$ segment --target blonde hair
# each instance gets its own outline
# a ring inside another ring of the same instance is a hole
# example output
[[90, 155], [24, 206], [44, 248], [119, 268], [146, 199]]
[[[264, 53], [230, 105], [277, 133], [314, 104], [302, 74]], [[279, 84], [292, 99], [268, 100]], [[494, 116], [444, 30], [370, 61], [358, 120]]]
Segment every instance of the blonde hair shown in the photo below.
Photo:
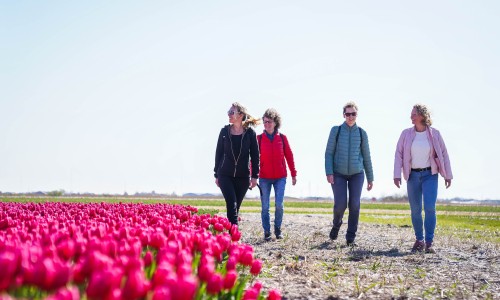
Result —
[[416, 110], [417, 114], [421, 115], [423, 117], [422, 124], [425, 125], [430, 126], [432, 125], [432, 121], [429, 108], [423, 104], [416, 104], [412, 107]]
[[233, 102], [235, 103], [232, 103], [232, 107], [236, 108], [238, 112], [238, 113], [243, 114], [243, 121], [242, 126], [246, 129], [251, 126], [254, 127], [258, 125], [259, 125], [259, 123], [260, 119], [256, 119], [254, 118], [249, 114], [247, 109], [241, 104], [237, 102]]
[[266, 110], [263, 116], [263, 118], [265, 117], [269, 119], [272, 119], [275, 124], [275, 129], [277, 130], [280, 128], [281, 124], [281, 117], [277, 110], [273, 108], [270, 108]]
[[347, 108], [352, 108], [356, 110], [357, 111], [358, 111], [358, 107], [354, 101], [350, 101], [346, 103], [343, 108], [343, 112], [344, 114]]

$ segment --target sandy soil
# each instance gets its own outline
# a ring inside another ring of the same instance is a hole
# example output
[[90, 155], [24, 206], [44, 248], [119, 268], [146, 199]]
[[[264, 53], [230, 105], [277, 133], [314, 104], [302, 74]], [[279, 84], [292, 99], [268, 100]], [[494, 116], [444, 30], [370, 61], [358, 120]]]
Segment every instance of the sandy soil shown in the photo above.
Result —
[[410, 253], [414, 238], [412, 227], [360, 223], [355, 247], [346, 246], [345, 239], [346, 223], [342, 226], [337, 241], [331, 241], [328, 236], [332, 223], [332, 215], [285, 215], [282, 228], [285, 239], [264, 242], [259, 213], [242, 213], [240, 227], [243, 233], [242, 242], [253, 245], [257, 256], [264, 261], [264, 268], [259, 278], [267, 289], [274, 288], [280, 289], [285, 299], [436, 299], [500, 299], [500, 252], [498, 244], [440, 234], [438, 225], [435, 240], [436, 254]]

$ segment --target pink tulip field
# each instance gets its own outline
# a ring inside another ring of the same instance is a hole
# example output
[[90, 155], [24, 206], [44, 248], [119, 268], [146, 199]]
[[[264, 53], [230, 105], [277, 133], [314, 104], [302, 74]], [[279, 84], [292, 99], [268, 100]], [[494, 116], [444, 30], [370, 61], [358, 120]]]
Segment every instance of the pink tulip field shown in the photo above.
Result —
[[232, 226], [226, 218], [207, 214], [199, 215], [196, 207], [164, 204], [100, 203], [62, 203], [58, 202], [28, 203], [2, 202], [0, 206], [0, 299], [156, 299], [282, 299], [279, 290], [266, 291], [257, 279], [262, 267], [262, 261], [256, 258], [252, 246], [239, 242], [241, 234], [237, 226]]

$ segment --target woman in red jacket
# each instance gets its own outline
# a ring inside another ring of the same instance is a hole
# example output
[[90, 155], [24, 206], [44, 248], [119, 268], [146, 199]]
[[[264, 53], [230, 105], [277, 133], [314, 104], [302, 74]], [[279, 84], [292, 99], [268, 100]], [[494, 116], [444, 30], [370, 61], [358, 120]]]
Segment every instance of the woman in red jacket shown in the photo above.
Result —
[[281, 134], [278, 130], [281, 124], [281, 117], [275, 109], [271, 108], [266, 110], [263, 116], [264, 127], [265, 129], [263, 133], [257, 136], [260, 152], [260, 166], [259, 185], [261, 196], [262, 212], [261, 210], [262, 224], [264, 231], [264, 237], [267, 241], [271, 239], [270, 212], [270, 199], [271, 187], [274, 187], [275, 195], [275, 209], [274, 232], [277, 239], [283, 238], [281, 229], [284, 207], [283, 201], [287, 175], [285, 160], [291, 173], [292, 179], [292, 184], [296, 185], [296, 176], [297, 172], [295, 168], [292, 150], [285, 135]]

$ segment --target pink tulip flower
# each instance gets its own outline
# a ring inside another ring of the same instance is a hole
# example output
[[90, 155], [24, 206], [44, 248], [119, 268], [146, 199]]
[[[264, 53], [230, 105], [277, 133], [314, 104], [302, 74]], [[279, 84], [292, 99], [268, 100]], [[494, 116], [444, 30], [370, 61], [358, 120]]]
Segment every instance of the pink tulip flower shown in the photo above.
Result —
[[152, 264], [153, 258], [153, 253], [152, 255], [151, 251], [147, 251], [145, 254], [143, 259], [144, 263], [145, 266], [148, 267]]
[[153, 276], [153, 286], [157, 287], [165, 285], [169, 285], [168, 286], [172, 285], [177, 281], [178, 277], [174, 270], [174, 266], [168, 262], [164, 261], [158, 265], [156, 270]]
[[250, 272], [252, 275], [256, 276], [261, 272], [262, 266], [262, 261], [258, 259], [254, 260], [251, 267]]
[[226, 265], [226, 269], [229, 271], [230, 270], [235, 270], [238, 262], [238, 259], [236, 257], [232, 256], [230, 256], [227, 261]]
[[18, 268], [18, 258], [15, 253], [16, 252], [10, 251], [0, 252], [0, 271], [0, 286], [0, 291], [6, 290], [10, 285], [11, 281], [13, 278]]
[[278, 290], [274, 289], [270, 291], [268, 296], [267, 299], [268, 300], [281, 300], [282, 297], [280, 292]]
[[244, 294], [243, 295], [242, 300], [257, 300], [259, 296], [259, 291], [255, 289], [251, 288], [247, 290], [246, 290]]
[[263, 286], [262, 282], [258, 281], [256, 281], [252, 287], [252, 289], [254, 289], [260, 293], [261, 290]]
[[122, 294], [123, 299], [128, 300], [132, 300], [141, 298], [145, 297], [145, 296], [148, 291], [150, 286], [150, 282], [146, 278], [144, 273], [142, 269], [136, 269], [129, 272], [127, 278]]
[[238, 273], [234, 270], [229, 270], [226, 274], [224, 278], [223, 287], [228, 290], [232, 289], [234, 286], [238, 277]]
[[223, 279], [220, 273], [213, 273], [207, 282], [207, 292], [212, 295], [216, 295], [217, 294], [222, 290], [223, 286]]
[[123, 275], [123, 270], [119, 268], [114, 267], [101, 271], [97, 271], [93, 272], [90, 278], [86, 291], [88, 297], [93, 298], [99, 298], [105, 295], [109, 295], [113, 292], [115, 288], [119, 288], [121, 284]]
[[246, 266], [251, 266], [253, 262], [253, 252], [246, 250], [241, 255], [239, 261], [240, 263]]
[[161, 286], [156, 288], [153, 290], [152, 300], [171, 300], [172, 298], [171, 293], [169, 288], [165, 286]]
[[224, 230], [224, 226], [220, 223], [215, 223], [214, 225], [214, 229], [218, 232], [222, 232]]
[[189, 276], [185, 276], [178, 278], [178, 279], [174, 286], [170, 286], [172, 297], [173, 300], [191, 300], [195, 297], [198, 286], [198, 282], [196, 278], [192, 275], [187, 275]]
[[205, 263], [201, 263], [198, 268], [198, 276], [200, 279], [201, 280], [205, 282], [208, 282], [215, 272], [215, 267], [213, 264]]

